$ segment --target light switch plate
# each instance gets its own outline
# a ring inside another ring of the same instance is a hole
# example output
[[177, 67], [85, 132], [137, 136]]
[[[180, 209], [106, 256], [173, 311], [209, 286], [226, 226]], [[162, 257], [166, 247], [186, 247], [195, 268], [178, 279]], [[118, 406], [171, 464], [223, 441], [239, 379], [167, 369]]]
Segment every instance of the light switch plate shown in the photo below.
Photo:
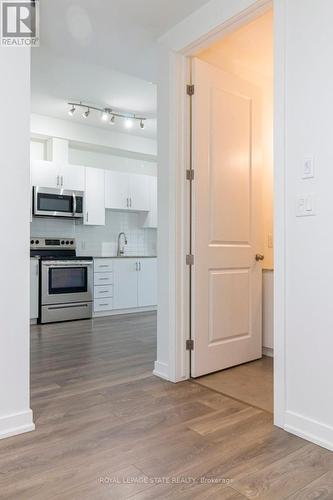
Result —
[[301, 174], [301, 178], [303, 179], [307, 179], [314, 178], [314, 159], [309, 157], [310, 158], [305, 158], [302, 163]]
[[296, 216], [298, 217], [315, 216], [316, 214], [316, 202], [315, 195], [313, 194], [305, 194], [299, 196], [296, 201]]

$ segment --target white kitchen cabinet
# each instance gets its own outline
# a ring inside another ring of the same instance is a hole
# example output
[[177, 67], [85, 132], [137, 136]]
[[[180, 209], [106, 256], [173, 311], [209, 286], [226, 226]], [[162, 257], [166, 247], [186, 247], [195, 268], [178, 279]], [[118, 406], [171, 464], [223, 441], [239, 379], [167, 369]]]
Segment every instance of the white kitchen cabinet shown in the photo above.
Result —
[[60, 181], [59, 166], [55, 162], [40, 160], [33, 160], [31, 163], [31, 182], [32, 186], [36, 186], [50, 188], [56, 188], [60, 187]]
[[145, 175], [141, 175], [129, 174], [129, 204], [131, 210], [140, 211], [149, 211], [150, 205], [149, 177]]
[[148, 211], [150, 204], [149, 177], [145, 175], [129, 174], [113, 171], [106, 171], [106, 184], [105, 188], [106, 208], [110, 209], [140, 211]]
[[106, 208], [110, 209], [114, 209], [123, 210], [129, 208], [129, 178], [128, 174], [123, 173], [114, 171], [105, 171], [105, 202]]
[[138, 307], [138, 273], [137, 269], [138, 259], [133, 258], [114, 259], [114, 294], [113, 301], [114, 309], [125, 309]]
[[39, 315], [39, 263], [38, 259], [32, 258], [30, 260], [30, 320], [36, 320]]
[[61, 188], [71, 190], [84, 191], [85, 187], [85, 168], [81, 166], [59, 164], [59, 162], [39, 160], [33, 160], [31, 163], [31, 182], [32, 186], [38, 186], [46, 188]]
[[85, 170], [85, 201], [84, 220], [84, 224], [89, 225], [105, 225], [105, 171], [101, 169], [86, 167]]
[[149, 194], [149, 203], [150, 201], [149, 211], [145, 217], [144, 224], [144, 228], [157, 228], [158, 217], [157, 216], [157, 178], [153, 176], [148, 178]]
[[138, 260], [138, 306], [141, 307], [149, 306], [157, 304], [157, 258], [146, 258]]
[[85, 167], [77, 165], [71, 165], [67, 164], [60, 167], [60, 177], [61, 187], [68, 190], [85, 191]]

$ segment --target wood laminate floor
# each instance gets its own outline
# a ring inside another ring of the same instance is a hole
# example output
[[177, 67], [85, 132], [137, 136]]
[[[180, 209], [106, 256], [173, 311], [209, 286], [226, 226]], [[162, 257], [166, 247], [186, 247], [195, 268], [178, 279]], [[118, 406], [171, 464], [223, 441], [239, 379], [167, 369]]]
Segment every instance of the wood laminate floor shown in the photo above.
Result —
[[0, 441], [0, 499], [30, 500], [169, 499], [294, 499], [333, 499], [333, 453], [273, 427], [271, 414], [234, 400], [189, 381], [174, 385], [156, 378], [151, 374], [155, 357], [156, 314], [142, 314], [31, 328], [31, 373], [32, 403], [37, 431]]
[[264, 355], [261, 359], [202, 377], [195, 379], [197, 383], [223, 394], [245, 402], [251, 405], [273, 413], [273, 359]]

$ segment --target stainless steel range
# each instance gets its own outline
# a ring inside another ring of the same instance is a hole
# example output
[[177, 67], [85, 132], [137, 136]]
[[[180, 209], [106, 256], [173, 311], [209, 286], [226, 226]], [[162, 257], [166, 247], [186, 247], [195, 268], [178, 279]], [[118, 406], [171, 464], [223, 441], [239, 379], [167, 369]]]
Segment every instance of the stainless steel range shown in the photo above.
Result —
[[40, 292], [39, 323], [46, 323], [91, 318], [92, 314], [93, 288], [93, 261], [92, 257], [76, 257], [76, 244], [74, 239], [62, 238], [40, 238], [36, 237], [31, 239], [30, 246], [30, 255], [40, 257]]

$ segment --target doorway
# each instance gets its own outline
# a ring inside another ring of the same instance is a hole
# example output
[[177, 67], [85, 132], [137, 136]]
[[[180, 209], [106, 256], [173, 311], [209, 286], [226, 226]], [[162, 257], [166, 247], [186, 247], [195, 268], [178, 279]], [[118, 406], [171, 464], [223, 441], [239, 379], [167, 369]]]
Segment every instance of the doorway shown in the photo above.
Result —
[[192, 231], [192, 252], [195, 257], [195, 264], [191, 270], [191, 336], [195, 347], [191, 352], [191, 376], [205, 386], [273, 412], [273, 285], [274, 279], [273, 246], [273, 12], [270, 10], [230, 33], [192, 58], [192, 81], [195, 91], [191, 104], [192, 124], [192, 167], [195, 173], [195, 181], [192, 185], [191, 213]]

